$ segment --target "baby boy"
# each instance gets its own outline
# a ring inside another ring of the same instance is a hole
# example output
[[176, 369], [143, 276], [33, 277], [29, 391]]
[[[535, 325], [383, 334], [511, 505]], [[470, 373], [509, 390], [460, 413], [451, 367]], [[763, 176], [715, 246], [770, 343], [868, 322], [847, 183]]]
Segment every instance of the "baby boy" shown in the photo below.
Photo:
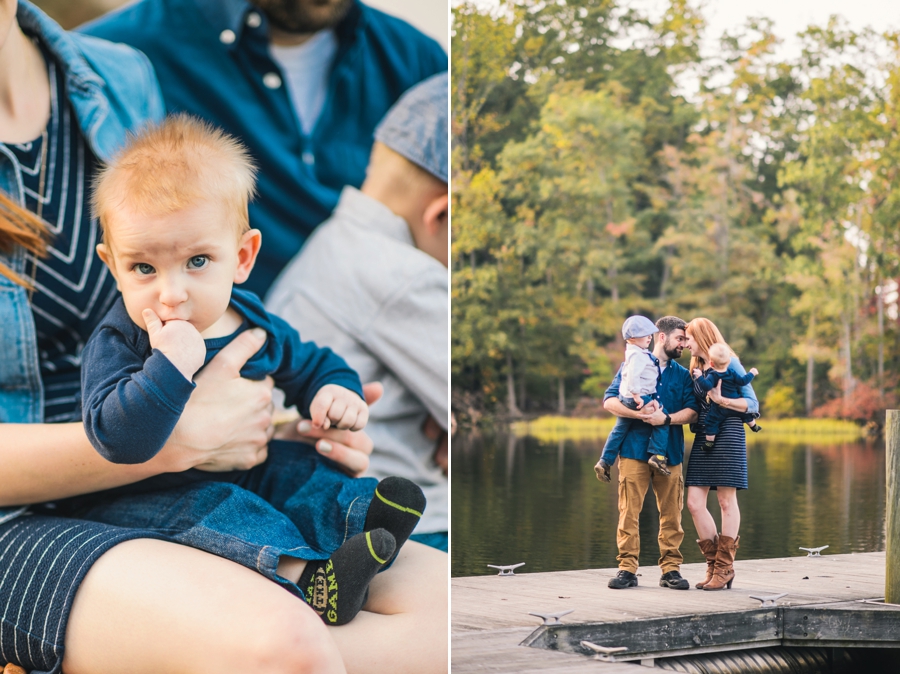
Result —
[[[693, 370], [693, 374], [700, 389], [705, 393], [716, 387], [721, 380], [721, 394], [723, 398], [736, 399], [742, 397], [741, 388], [751, 383], [758, 373], [757, 368], [751, 368], [747, 374], [739, 375], [730, 365], [733, 354], [725, 344], [715, 343], [709, 349], [710, 368], [705, 375], [698, 369]], [[716, 403], [711, 402], [705, 423], [706, 437], [702, 446], [706, 450], [712, 449], [722, 421], [729, 416], [736, 416], [749, 425], [753, 433], [763, 430], [755, 420], [757, 415], [728, 409]]]
[[[248, 278], [260, 247], [260, 232], [249, 227], [247, 204], [255, 191], [255, 169], [245, 148], [224, 133], [186, 115], [176, 115], [136, 136], [98, 177], [93, 204], [103, 230], [103, 241], [96, 250], [115, 278], [122, 295], [92, 335], [82, 355], [83, 422], [90, 442], [105, 458], [116, 463], [142, 463], [152, 458], [169, 439], [194, 389], [193, 377], [212, 357], [244, 330], [260, 328], [266, 332], [266, 343], [242, 368], [241, 375], [254, 380], [269, 376], [316, 428], [363, 429], [369, 415], [357, 374], [334, 352], [301, 341], [297, 332], [278, 317], [267, 314], [257, 296], [233, 287]], [[274, 466], [274, 460], [255, 471], [253, 479], [234, 482], [250, 490], [212, 486], [217, 495], [199, 499], [193, 489], [199, 480], [222, 481], [218, 474], [198, 471], [166, 476], [165, 491], [180, 488], [176, 519], [162, 522], [168, 532], [181, 527], [183, 542], [227, 556], [260, 570], [254, 551], [267, 550], [270, 577], [303, 595], [328, 624], [344, 624], [354, 617], [365, 602], [369, 582], [409, 536], [425, 506], [420, 488], [401, 478], [385, 478], [372, 493], [374, 479], [352, 480], [311, 456]], [[363, 532], [346, 540], [328, 559], [316, 560], [313, 550], [326, 548], [324, 529], [341, 536], [347, 531], [351, 508], [335, 508], [332, 495], [352, 491], [351, 504], [370, 502]], [[95, 517], [116, 525], [121, 514], [156, 508], [144, 485], [124, 489], [131, 505], [122, 507], [123, 489], [92, 509]], [[277, 565], [283, 556], [308, 561], [297, 579], [287, 584]], [[263, 547], [255, 537], [269, 531], [276, 540]], [[274, 510], [258, 503], [260, 495]], [[283, 521], [288, 514], [296, 530]]]

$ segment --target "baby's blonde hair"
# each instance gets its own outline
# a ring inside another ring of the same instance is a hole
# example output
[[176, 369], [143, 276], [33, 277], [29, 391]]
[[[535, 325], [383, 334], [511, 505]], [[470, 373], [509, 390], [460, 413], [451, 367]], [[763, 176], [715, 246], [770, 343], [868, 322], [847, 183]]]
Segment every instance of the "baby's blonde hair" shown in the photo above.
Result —
[[238, 238], [249, 229], [248, 206], [256, 191], [256, 168], [245, 146], [222, 130], [200, 119], [182, 113], [169, 116], [159, 124], [146, 127], [131, 137], [126, 145], [98, 175], [95, 180], [92, 201], [95, 216], [99, 218], [105, 244], [111, 245], [110, 217], [122, 210], [155, 216], [166, 215], [206, 201], [221, 203], [232, 221]]
[[732, 355], [731, 350], [726, 343], [718, 342], [711, 345], [708, 353], [711, 364], [719, 368], [726, 367], [730, 362]]

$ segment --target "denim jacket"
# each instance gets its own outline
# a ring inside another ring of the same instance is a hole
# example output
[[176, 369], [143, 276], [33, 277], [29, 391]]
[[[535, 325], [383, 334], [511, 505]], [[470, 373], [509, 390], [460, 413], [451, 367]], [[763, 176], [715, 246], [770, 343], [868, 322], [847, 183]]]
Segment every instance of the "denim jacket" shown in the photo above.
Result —
[[[18, 23], [25, 32], [39, 37], [46, 48], [58, 60], [66, 75], [66, 91], [83, 134], [95, 155], [102, 161], [107, 161], [124, 142], [129, 131], [137, 129], [143, 122], [161, 119], [164, 114], [163, 100], [150, 62], [143, 54], [131, 48], [84, 35], [66, 32], [40, 10], [26, 0], [19, 0], [17, 14]], [[43, 395], [34, 322], [26, 290], [0, 275], [0, 423], [40, 423], [43, 419]], [[20, 165], [4, 146], [0, 145], [0, 189], [19, 204], [23, 203], [23, 185]], [[25, 269], [25, 250], [16, 246], [9, 254], [0, 253], [0, 262], [21, 276]], [[22, 512], [21, 508], [0, 508], [0, 523]]]

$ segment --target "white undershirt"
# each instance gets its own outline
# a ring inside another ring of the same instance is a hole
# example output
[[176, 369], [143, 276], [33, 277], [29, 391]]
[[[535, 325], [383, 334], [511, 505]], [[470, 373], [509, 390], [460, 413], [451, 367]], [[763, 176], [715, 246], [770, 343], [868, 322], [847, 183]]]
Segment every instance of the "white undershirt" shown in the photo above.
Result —
[[270, 54], [282, 70], [294, 109], [298, 117], [303, 134], [307, 136], [311, 135], [325, 102], [329, 76], [338, 48], [338, 41], [333, 28], [318, 32], [301, 45], [285, 46], [270, 44]]

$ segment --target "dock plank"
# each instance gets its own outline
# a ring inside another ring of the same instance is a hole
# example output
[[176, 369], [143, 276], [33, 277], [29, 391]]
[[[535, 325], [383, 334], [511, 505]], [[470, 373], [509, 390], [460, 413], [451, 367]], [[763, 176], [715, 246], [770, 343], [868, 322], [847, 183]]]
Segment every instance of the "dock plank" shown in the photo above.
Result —
[[[584, 657], [520, 647], [519, 643], [540, 625], [540, 619], [527, 614], [532, 611], [550, 613], [574, 608], [574, 613], [562, 618], [563, 623], [616, 622], [638, 619], [733, 611], [758, 608], [761, 604], [748, 596], [788, 593], [779, 603], [788, 606], [814, 605], [884, 597], [885, 553], [829, 554], [815, 559], [804, 556], [761, 560], [738, 560], [735, 565], [736, 577], [733, 590], [717, 592], [667, 590], [658, 586], [658, 570], [652, 567], [641, 570], [639, 587], [626, 590], [611, 590], [605, 585], [617, 569], [595, 569], [542, 573], [517, 573], [514, 577], [484, 576], [451, 579], [452, 668], [454, 672], [570, 672], [588, 664]], [[681, 573], [693, 583], [704, 575], [705, 563], [684, 565]], [[591, 666], [613, 673], [623, 664], [591, 662]]]

